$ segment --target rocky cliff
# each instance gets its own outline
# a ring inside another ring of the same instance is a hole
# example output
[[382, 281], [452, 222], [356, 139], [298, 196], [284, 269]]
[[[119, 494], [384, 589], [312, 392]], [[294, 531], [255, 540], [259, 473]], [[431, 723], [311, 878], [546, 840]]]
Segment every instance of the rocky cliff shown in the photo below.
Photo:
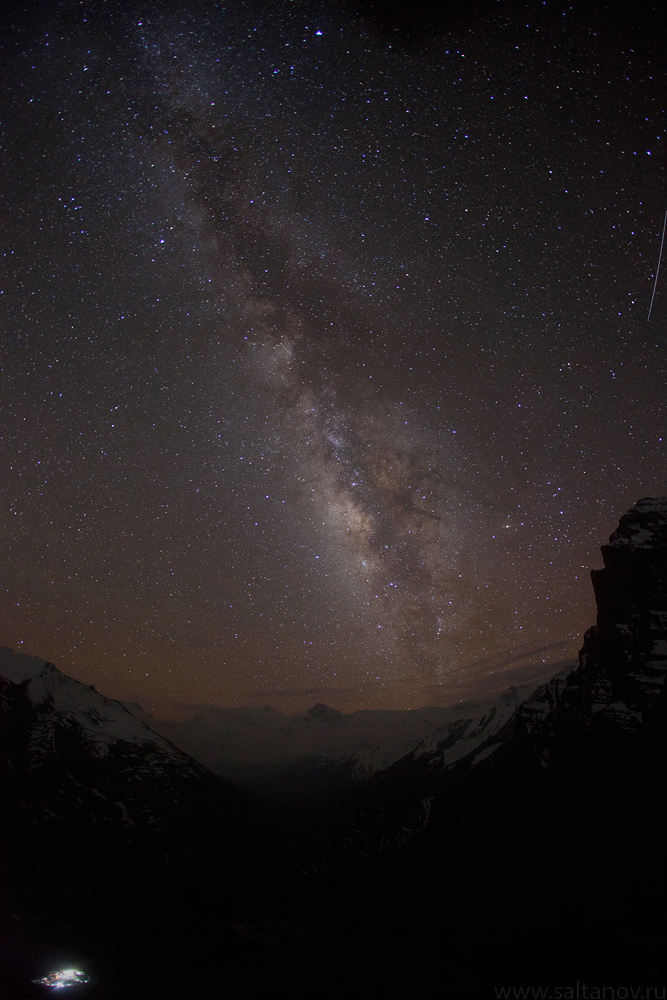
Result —
[[622, 735], [639, 737], [657, 724], [656, 716], [661, 714], [667, 671], [667, 498], [643, 498], [622, 517], [616, 530], [601, 550], [604, 568], [590, 571], [598, 607], [597, 622], [585, 635], [577, 669], [556, 678], [536, 691], [520, 708], [519, 719], [530, 735], [531, 742], [543, 768], [549, 766], [557, 733], [567, 730], [571, 742], [577, 730], [579, 745], [585, 738], [591, 751]]
[[597, 626], [587, 633], [581, 656], [582, 664], [603, 672], [608, 682], [608, 689], [642, 718], [662, 692], [667, 671], [667, 498], [644, 498], [621, 518], [618, 528], [611, 536], [608, 544], [601, 547], [604, 569], [591, 571], [598, 609]]

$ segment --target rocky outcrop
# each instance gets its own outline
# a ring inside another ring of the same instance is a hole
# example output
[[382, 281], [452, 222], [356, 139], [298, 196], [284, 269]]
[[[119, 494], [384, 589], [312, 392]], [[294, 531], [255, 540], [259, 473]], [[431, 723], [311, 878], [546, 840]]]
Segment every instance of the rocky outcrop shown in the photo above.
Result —
[[609, 544], [601, 547], [604, 569], [591, 571], [598, 609], [597, 626], [587, 633], [581, 656], [582, 665], [601, 668], [610, 692], [642, 719], [663, 689], [667, 670], [667, 498], [644, 498], [621, 518], [618, 529], [610, 536]]
[[573, 742], [576, 730], [578, 747], [582, 741], [604, 743], [615, 737], [638, 735], [646, 725], [652, 725], [664, 692], [667, 673], [667, 498], [643, 498], [622, 517], [608, 544], [600, 547], [605, 568], [592, 570], [591, 574], [597, 605], [597, 624], [586, 632], [577, 668], [560, 675], [538, 690], [519, 709], [519, 718], [544, 769], [550, 765], [557, 733]]

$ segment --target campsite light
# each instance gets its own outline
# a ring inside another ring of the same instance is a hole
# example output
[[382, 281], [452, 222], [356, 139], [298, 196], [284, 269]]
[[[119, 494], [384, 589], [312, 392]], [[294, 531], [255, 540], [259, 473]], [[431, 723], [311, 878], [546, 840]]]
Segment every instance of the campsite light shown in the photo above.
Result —
[[76, 969], [70, 968], [68, 969], [55, 971], [40, 979], [31, 980], [33, 983], [47, 986], [58, 989], [88, 983], [90, 978], [83, 972]]

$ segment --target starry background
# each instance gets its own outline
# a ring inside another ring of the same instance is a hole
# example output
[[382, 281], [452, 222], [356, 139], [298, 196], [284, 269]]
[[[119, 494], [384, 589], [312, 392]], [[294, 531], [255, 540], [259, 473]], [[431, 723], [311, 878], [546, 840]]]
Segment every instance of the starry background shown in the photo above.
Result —
[[321, 700], [344, 710], [454, 703], [552, 672], [578, 648], [595, 612], [589, 572], [620, 515], [641, 496], [665, 493], [665, 383], [667, 291], [660, 275], [650, 323], [648, 317], [665, 210], [665, 41], [658, 5], [474, 4], [259, 2], [145, 4], [86, 1], [7, 5], [3, 16], [2, 289], [0, 512], [0, 644], [44, 657], [104, 693], [143, 703], [271, 704], [293, 712]]

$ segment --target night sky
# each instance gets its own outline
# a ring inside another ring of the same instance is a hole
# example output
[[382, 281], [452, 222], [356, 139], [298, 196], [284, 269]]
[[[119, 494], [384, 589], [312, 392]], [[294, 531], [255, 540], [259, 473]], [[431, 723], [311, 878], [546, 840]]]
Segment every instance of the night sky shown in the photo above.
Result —
[[174, 3], [50, 2], [4, 5], [0, 217], [3, 259], [0, 400], [0, 644], [43, 657], [108, 695], [154, 704], [270, 705], [293, 712], [321, 700], [342, 710], [455, 703], [556, 668], [576, 652], [596, 613], [588, 573], [619, 516], [641, 496], [665, 494], [667, 262], [647, 321], [665, 212], [666, 51], [660, 6], [496, 2], [467, 6], [262, 0]]

